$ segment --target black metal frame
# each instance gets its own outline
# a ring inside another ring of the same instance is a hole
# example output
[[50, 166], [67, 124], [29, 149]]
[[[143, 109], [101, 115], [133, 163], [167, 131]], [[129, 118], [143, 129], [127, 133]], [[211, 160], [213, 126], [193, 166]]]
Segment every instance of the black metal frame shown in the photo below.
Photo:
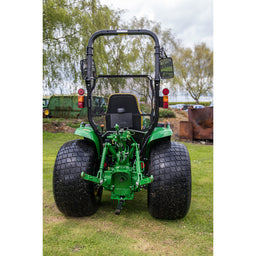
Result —
[[[159, 98], [160, 76], [160, 60], [162, 52], [160, 48], [159, 42], [156, 34], [148, 30], [101, 30], [94, 33], [90, 38], [88, 42], [87, 50], [86, 55], [87, 55], [86, 59], [87, 63], [87, 73], [85, 79], [87, 89], [87, 93], [88, 119], [90, 124], [100, 141], [102, 146], [103, 139], [102, 138], [101, 133], [98, 129], [93, 120], [92, 115], [92, 92], [94, 88], [97, 77], [93, 76], [92, 68], [93, 56], [93, 44], [95, 39], [101, 36], [131, 35], [147, 35], [153, 38], [155, 45], [155, 73], [154, 84], [155, 88], [153, 88], [152, 82], [150, 83], [153, 95], [154, 101], [154, 115], [152, 115], [152, 120], [148, 130], [145, 134], [142, 140], [141, 147], [141, 154], [144, 155], [146, 147], [147, 142], [157, 124], [159, 117]], [[146, 75], [99, 75], [98, 78], [103, 77], [146, 77], [150, 79], [150, 76]]]

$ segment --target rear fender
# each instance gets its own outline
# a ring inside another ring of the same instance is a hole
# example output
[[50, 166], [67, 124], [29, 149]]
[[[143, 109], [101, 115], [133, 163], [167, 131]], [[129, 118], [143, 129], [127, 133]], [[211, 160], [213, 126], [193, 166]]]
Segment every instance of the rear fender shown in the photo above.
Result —
[[168, 124], [167, 127], [155, 127], [155, 128], [150, 137], [147, 144], [146, 155], [147, 158], [149, 158], [149, 154], [152, 146], [159, 141], [166, 140], [170, 140], [173, 133], [172, 130]]
[[93, 142], [95, 145], [97, 151], [98, 157], [99, 160], [100, 156], [100, 145], [99, 140], [97, 136], [92, 128], [93, 127], [81, 125], [80, 127], [76, 129], [74, 134], [81, 136]]

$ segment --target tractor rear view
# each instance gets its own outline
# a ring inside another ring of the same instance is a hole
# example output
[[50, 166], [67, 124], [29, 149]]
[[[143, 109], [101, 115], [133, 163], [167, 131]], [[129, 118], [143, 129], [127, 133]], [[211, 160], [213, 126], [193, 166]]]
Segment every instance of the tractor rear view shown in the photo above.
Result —
[[[82, 76], [86, 84], [86, 105], [88, 109], [88, 118], [89, 124], [82, 123], [74, 133], [84, 138], [83, 139], [66, 142], [60, 149], [56, 158], [53, 176], [53, 191], [56, 204], [59, 210], [67, 216], [88, 216], [94, 214], [97, 210], [104, 190], [111, 191], [111, 199], [117, 200], [117, 207], [115, 212], [118, 216], [126, 202], [134, 199], [135, 193], [147, 188], [148, 208], [150, 213], [153, 217], [163, 219], [176, 219], [183, 218], [189, 210], [191, 197], [191, 169], [189, 155], [185, 145], [175, 142], [171, 142], [172, 131], [169, 124], [163, 125], [158, 124], [159, 114], [159, 100], [160, 80], [174, 78], [172, 59], [167, 57], [164, 51], [160, 46], [157, 36], [149, 30], [101, 30], [93, 34], [88, 42], [86, 59], [81, 61]], [[121, 36], [124, 35], [133, 36], [146, 35], [152, 38], [155, 44], [155, 73], [153, 78], [147, 74], [135, 75], [97, 75], [96, 68], [93, 58], [93, 43], [99, 36]], [[142, 111], [136, 93], [141, 85], [147, 85], [151, 96], [150, 109], [146, 112]], [[108, 103], [104, 113], [93, 113], [93, 95], [99, 95], [99, 91], [103, 95], [108, 97]], [[100, 80], [122, 81], [125, 86], [120, 86], [118, 92], [112, 90], [109, 82], [100, 82]], [[84, 101], [85, 89], [79, 89], [78, 107], [84, 108]], [[133, 89], [134, 94], [126, 92], [128, 87]]]

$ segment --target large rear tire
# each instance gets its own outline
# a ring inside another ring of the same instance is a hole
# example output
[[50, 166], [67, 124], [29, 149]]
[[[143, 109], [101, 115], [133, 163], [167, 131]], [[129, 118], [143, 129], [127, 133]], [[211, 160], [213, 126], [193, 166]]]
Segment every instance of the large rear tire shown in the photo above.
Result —
[[96, 170], [97, 153], [94, 145], [88, 141], [82, 140], [74, 140], [66, 143], [61, 147], [56, 158], [53, 176], [53, 188], [54, 198], [57, 206], [60, 211], [67, 216], [79, 217], [93, 215], [97, 210], [99, 201], [101, 200], [102, 188], [98, 188], [91, 182], [86, 181], [81, 178], [81, 171], [91, 175], [96, 175], [97, 168]]
[[148, 189], [148, 206], [150, 214], [155, 218], [166, 219], [179, 219], [185, 217], [190, 207], [191, 195], [191, 171], [190, 158], [186, 147], [182, 144], [175, 142], [163, 141], [154, 145], [151, 151], [149, 166], [149, 175], [153, 175], [154, 178], [153, 183], [149, 184]]

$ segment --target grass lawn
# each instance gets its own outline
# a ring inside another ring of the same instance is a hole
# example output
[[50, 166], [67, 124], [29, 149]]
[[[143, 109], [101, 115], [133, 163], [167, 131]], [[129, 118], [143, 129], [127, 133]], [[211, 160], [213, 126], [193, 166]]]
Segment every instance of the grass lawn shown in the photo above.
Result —
[[110, 192], [104, 190], [101, 205], [98, 211], [93, 216], [80, 218], [74, 218], [66, 217], [58, 211], [54, 202], [52, 187], [52, 178], [54, 162], [59, 148], [67, 141], [80, 138], [78, 136], [71, 134], [43, 132], [43, 239], [43, 248], [45, 256], [53, 256], [79, 255], [83, 256], [106, 255], [130, 256], [141, 255], [204, 255], [213, 255], [213, 146], [188, 143], [184, 143], [187, 147], [190, 154], [192, 169], [192, 196], [191, 207], [188, 214], [184, 219], [173, 221], [158, 220], [153, 218], [149, 213], [147, 207], [147, 191], [145, 190], [135, 194], [135, 199], [127, 202], [120, 216], [113, 214], [118, 202], [110, 199]]

